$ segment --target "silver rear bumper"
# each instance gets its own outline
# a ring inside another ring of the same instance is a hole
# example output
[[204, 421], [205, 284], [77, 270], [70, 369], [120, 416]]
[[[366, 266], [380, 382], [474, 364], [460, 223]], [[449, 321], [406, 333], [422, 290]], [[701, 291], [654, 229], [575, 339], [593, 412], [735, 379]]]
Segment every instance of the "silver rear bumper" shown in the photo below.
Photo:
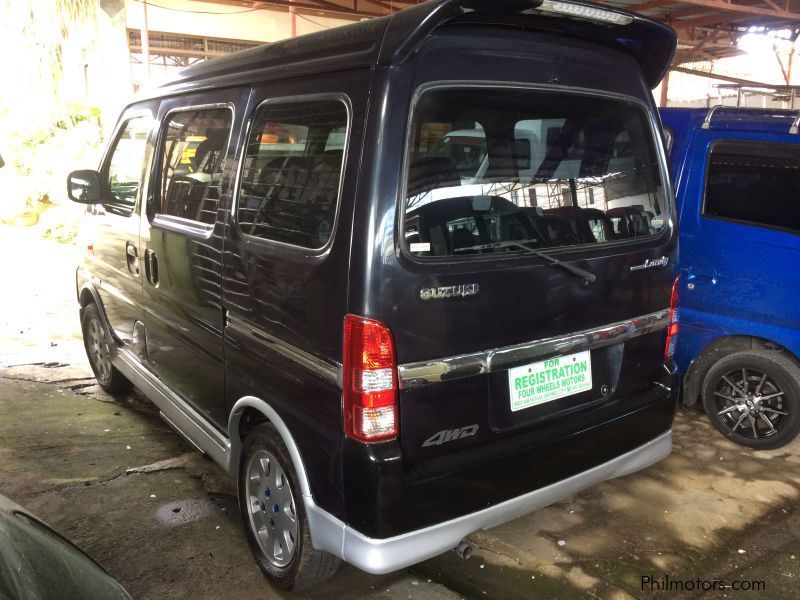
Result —
[[647, 467], [669, 455], [672, 448], [671, 430], [647, 443], [623, 455], [569, 478], [476, 512], [425, 528], [385, 539], [373, 539], [365, 536], [315, 505], [311, 497], [304, 497], [313, 543], [316, 548], [327, 551], [365, 571], [374, 574], [383, 574], [407, 567], [452, 549], [466, 536], [478, 530], [494, 527], [551, 504], [601, 482], [628, 474]]

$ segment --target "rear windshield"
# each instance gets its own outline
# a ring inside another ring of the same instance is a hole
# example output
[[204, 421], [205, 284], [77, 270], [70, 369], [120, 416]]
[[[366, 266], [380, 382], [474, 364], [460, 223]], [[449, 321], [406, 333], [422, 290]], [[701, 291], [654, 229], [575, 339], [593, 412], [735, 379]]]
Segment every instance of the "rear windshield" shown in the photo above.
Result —
[[414, 115], [404, 216], [404, 237], [407, 250], [418, 258], [461, 257], [525, 252], [526, 248], [545, 249], [637, 239], [657, 234], [665, 228], [668, 212], [652, 131], [645, 110], [637, 103], [572, 93], [515, 89], [458, 88], [427, 91], [421, 97]]

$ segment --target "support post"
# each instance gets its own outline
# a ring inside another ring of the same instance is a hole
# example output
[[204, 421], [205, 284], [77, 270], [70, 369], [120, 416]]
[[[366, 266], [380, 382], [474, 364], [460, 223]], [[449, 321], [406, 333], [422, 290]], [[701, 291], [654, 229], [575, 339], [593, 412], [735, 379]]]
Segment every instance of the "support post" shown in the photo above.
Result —
[[150, 67], [149, 35], [148, 26], [147, 0], [143, 0], [144, 20], [141, 32], [141, 41], [143, 61], [145, 66], [145, 71], [146, 83], [149, 83], [151, 74]]

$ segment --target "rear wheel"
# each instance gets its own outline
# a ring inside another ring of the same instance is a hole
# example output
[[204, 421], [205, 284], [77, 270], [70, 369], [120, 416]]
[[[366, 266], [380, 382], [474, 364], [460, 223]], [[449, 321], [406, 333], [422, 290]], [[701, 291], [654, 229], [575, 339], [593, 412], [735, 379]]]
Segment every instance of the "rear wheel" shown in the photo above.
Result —
[[84, 308], [81, 321], [84, 345], [90, 365], [99, 385], [108, 393], [120, 393], [128, 391], [131, 386], [130, 381], [115, 368], [111, 361], [111, 349], [109, 341], [109, 336], [100, 317], [99, 310], [95, 304], [89, 304]]
[[313, 548], [306, 515], [295, 471], [287, 450], [274, 428], [267, 423], [256, 427], [245, 439], [240, 465], [238, 486], [239, 504], [249, 545], [259, 567], [271, 582], [287, 590], [302, 590], [323, 582], [335, 573], [340, 563], [338, 558], [328, 553]]
[[704, 380], [702, 393], [704, 409], [712, 423], [719, 431], [734, 442], [757, 449], [772, 449], [780, 447], [792, 441], [800, 430], [800, 367], [788, 357], [774, 351], [760, 350], [749, 350], [730, 355], [720, 360], [710, 368]]

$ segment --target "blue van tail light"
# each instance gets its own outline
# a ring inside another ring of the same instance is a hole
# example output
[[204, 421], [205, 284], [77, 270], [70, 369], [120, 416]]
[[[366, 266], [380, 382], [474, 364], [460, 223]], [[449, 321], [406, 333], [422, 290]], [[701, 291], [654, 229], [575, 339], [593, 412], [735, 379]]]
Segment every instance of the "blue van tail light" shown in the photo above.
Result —
[[674, 355], [676, 346], [679, 327], [679, 289], [680, 275], [678, 275], [673, 284], [670, 297], [669, 318], [665, 348], [665, 359], [671, 359]]
[[388, 327], [377, 321], [347, 314], [344, 321], [343, 364], [343, 406], [345, 435], [364, 442], [382, 441], [395, 438], [398, 432], [397, 387], [397, 363], [393, 337]]

